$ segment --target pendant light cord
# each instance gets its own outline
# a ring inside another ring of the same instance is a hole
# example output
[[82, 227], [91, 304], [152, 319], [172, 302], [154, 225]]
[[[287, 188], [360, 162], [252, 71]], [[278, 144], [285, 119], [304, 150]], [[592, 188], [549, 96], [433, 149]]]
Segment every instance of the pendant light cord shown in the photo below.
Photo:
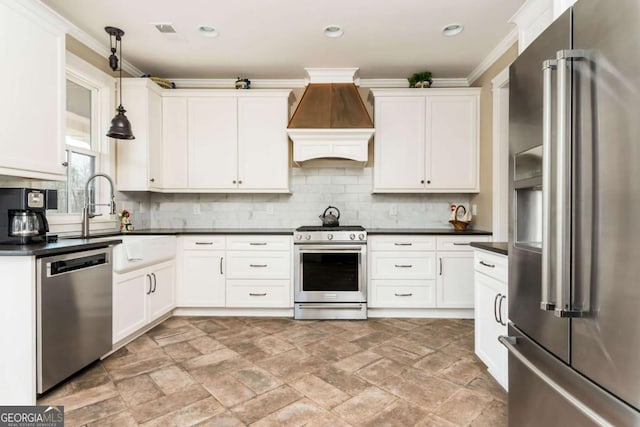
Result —
[[120, 101], [119, 105], [122, 106], [122, 60], [123, 62], [122, 45], [121, 38], [119, 35], [116, 39], [116, 41], [120, 41], [120, 53], [119, 74], [119, 97]]

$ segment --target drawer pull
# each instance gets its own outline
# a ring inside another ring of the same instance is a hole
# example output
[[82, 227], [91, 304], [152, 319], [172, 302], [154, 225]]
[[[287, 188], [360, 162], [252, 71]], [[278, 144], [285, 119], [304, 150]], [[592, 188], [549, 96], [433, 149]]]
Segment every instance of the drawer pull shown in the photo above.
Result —
[[487, 267], [491, 268], [495, 268], [495, 265], [494, 264], [490, 264], [483, 261], [479, 261], [480, 264]]
[[257, 268], [262, 268], [267, 267], [267, 264], [250, 264], [250, 267]]
[[471, 244], [469, 243], [459, 243], [453, 242], [453, 245], [456, 246], [468, 246]]
[[412, 268], [412, 265], [410, 264], [395, 264], [395, 267], [398, 268]]
[[408, 297], [412, 296], [412, 293], [395, 293], [395, 296], [400, 297]]
[[195, 242], [196, 245], [213, 245], [213, 242]]
[[394, 243], [395, 246], [412, 246], [412, 243]]
[[268, 244], [265, 242], [250, 242], [249, 245], [254, 246], [265, 246]]
[[265, 292], [263, 293], [249, 293], [250, 296], [265, 296], [268, 294]]

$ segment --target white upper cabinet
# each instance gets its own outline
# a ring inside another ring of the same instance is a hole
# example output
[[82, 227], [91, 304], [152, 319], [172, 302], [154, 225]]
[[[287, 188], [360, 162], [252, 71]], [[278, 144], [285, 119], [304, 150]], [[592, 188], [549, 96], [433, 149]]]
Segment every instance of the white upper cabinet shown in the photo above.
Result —
[[0, 2], [0, 50], [3, 64], [0, 68], [0, 80], [6, 84], [3, 89], [5, 102], [0, 105], [0, 116], [2, 120], [0, 127], [0, 174], [32, 178], [60, 180], [65, 178], [64, 156], [65, 80], [65, 30], [50, 19], [45, 19], [34, 10], [35, 6], [17, 1], [8, 0]]
[[193, 97], [188, 99], [188, 153], [189, 165], [188, 182], [190, 188], [199, 189], [232, 189], [237, 187], [237, 99], [233, 97]]
[[183, 189], [188, 187], [188, 162], [187, 139], [188, 134], [187, 99], [183, 97], [162, 98], [162, 157], [161, 161], [162, 179], [162, 188], [167, 189]]
[[421, 191], [424, 187], [425, 165], [425, 102], [422, 97], [399, 97], [394, 96], [375, 98], [375, 124], [377, 131], [375, 137], [374, 182], [374, 188], [402, 191]]
[[480, 89], [472, 88], [449, 89], [372, 89], [375, 99], [375, 121], [376, 133], [374, 147], [374, 192], [416, 193], [437, 192], [453, 192], [470, 193], [479, 191], [479, 105]]
[[238, 99], [238, 188], [243, 189], [288, 191], [289, 173], [289, 145], [286, 132], [288, 117], [288, 98], [282, 97], [243, 97]]
[[123, 100], [137, 140], [118, 143], [118, 184], [121, 191], [195, 192], [289, 192], [289, 145], [286, 133], [290, 90], [263, 90], [247, 91], [225, 90], [162, 90], [148, 79], [125, 79]]
[[117, 185], [119, 191], [144, 191], [162, 188], [162, 108], [161, 89], [150, 79], [131, 78], [123, 80], [122, 102], [131, 125], [135, 140], [122, 140], [117, 142]]

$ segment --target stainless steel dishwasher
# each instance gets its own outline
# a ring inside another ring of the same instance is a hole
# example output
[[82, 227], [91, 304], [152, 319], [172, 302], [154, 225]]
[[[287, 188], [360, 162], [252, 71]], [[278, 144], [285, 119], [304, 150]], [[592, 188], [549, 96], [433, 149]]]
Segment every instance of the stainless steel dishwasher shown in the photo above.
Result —
[[37, 305], [37, 392], [42, 393], [110, 351], [112, 347], [112, 248], [104, 248], [38, 258], [36, 263]]

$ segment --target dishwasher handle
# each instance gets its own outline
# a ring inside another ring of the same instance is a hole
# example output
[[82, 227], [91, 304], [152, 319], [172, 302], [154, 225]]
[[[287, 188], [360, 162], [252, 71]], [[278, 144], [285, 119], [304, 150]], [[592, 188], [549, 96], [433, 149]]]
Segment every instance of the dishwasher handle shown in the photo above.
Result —
[[49, 263], [49, 277], [62, 274], [85, 269], [101, 265], [108, 264], [109, 262], [108, 254], [104, 252], [97, 254], [55, 261]]

